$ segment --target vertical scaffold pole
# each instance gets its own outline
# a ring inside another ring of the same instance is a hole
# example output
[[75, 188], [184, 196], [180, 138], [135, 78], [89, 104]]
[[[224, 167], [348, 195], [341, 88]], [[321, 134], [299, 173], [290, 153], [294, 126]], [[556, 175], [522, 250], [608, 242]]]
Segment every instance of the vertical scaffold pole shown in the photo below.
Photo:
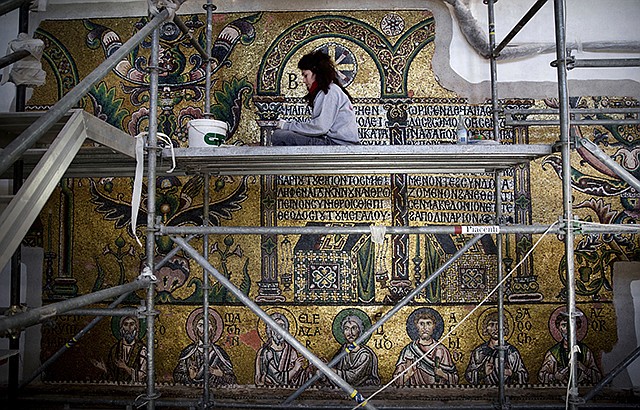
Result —
[[[156, 165], [158, 120], [158, 93], [159, 71], [159, 48], [160, 28], [156, 27], [152, 33], [152, 44], [149, 65], [150, 84], [149, 93], [149, 118], [147, 148], [148, 152], [148, 170], [147, 183], [148, 187], [147, 208], [146, 263], [151, 272], [154, 272], [155, 241], [156, 195]], [[159, 398], [155, 390], [155, 379], [154, 342], [155, 336], [154, 329], [156, 312], [154, 307], [155, 285], [152, 280], [147, 289], [146, 301], [147, 351], [147, 390], [146, 395], [147, 409], [151, 410], [155, 409], [155, 399]]]
[[[18, 311], [21, 304], [26, 301], [21, 300], [21, 288], [26, 285], [21, 282], [21, 272], [22, 260], [21, 245], [19, 244], [11, 259], [10, 288], [10, 309], [14, 311]], [[17, 398], [20, 375], [20, 355], [13, 355], [8, 359], [9, 365], [9, 395], [10, 399]], [[12, 191], [13, 195], [17, 195], [22, 187], [24, 178], [24, 163], [22, 159], [18, 159], [13, 165], [13, 182]], [[30, 3], [24, 2], [19, 9], [18, 34], [23, 33], [28, 33], [29, 25], [29, 13]], [[26, 85], [17, 85], [15, 99], [15, 112], [24, 112], [26, 104]], [[9, 349], [19, 351], [21, 342], [21, 332], [17, 332], [9, 340]]]
[[[496, 142], [500, 142], [500, 125], [498, 115], [500, 107], [498, 101], [498, 68], [494, 51], [496, 47], [496, 37], [495, 12], [494, 8], [495, 0], [485, 0], [487, 7], [489, 26], [489, 59], [491, 67], [491, 110], [493, 121], [493, 136]], [[506, 405], [504, 371], [504, 356], [505, 352], [504, 335], [504, 286], [500, 285], [498, 289], [498, 400], [501, 408]], [[502, 225], [502, 175], [500, 171], [496, 171], [494, 178], [495, 187], [496, 225]], [[497, 270], [497, 280], [500, 284], [504, 276], [504, 272], [502, 262], [502, 234], [498, 233], [496, 236], [496, 248], [498, 253]]]
[[572, 203], [571, 168], [571, 152], [569, 106], [567, 82], [566, 21], [564, 0], [554, 0], [557, 69], [558, 83], [558, 96], [560, 127], [560, 138], [562, 161], [562, 183], [564, 220], [566, 228], [565, 243], [567, 301], [567, 311], [569, 327], [569, 361], [570, 375], [568, 383], [568, 407], [573, 410], [577, 408], [578, 397], [577, 384], [577, 365], [578, 353], [574, 351], [577, 344], [575, 279], [574, 258], [574, 241]]
[[212, 36], [212, 14], [216, 7], [216, 6], [212, 4], [212, 0], [207, 0], [207, 3], [202, 7], [206, 9], [206, 17], [207, 21], [206, 28], [206, 51], [207, 55], [206, 59], [205, 78], [205, 98], [204, 117], [209, 119], [211, 114], [210, 110], [211, 106], [211, 77], [212, 73], [211, 64]]
[[[499, 143], [501, 141], [499, 123], [499, 107], [497, 83], [497, 64], [494, 52], [496, 46], [495, 35], [495, 14], [494, 5], [497, 0], [484, 0], [488, 7], [489, 45], [491, 83], [492, 103], [492, 113], [494, 140]], [[498, 374], [499, 378], [498, 383], [499, 404], [500, 408], [506, 407], [505, 386], [505, 342], [504, 338], [505, 334], [504, 307], [504, 286], [500, 285], [498, 292], [497, 308], [498, 312]], [[495, 190], [495, 204], [496, 224], [501, 226], [503, 217], [502, 212], [502, 208], [501, 171], [496, 171], [494, 176]], [[497, 260], [497, 279], [498, 283], [502, 283], [504, 274], [503, 265], [503, 237], [501, 233], [496, 234]]]
[[[212, 73], [211, 66], [212, 32], [212, 13], [216, 6], [212, 4], [212, 0], [207, 0], [203, 7], [206, 11], [206, 34], [205, 81], [205, 95], [204, 118], [210, 118], [211, 110], [211, 77]], [[204, 357], [208, 359], [210, 350], [209, 296], [210, 278], [203, 266], [203, 289], [204, 293], [203, 302], [204, 326]], [[209, 226], [209, 190], [210, 176], [207, 172], [204, 176], [203, 221], [203, 225]], [[211, 395], [209, 385], [209, 372], [205, 370], [203, 380], [204, 384], [203, 389], [203, 408], [208, 408]], [[209, 234], [203, 235], [203, 257], [208, 260], [209, 252]]]
[[[203, 314], [204, 321], [203, 352], [205, 360], [209, 361], [210, 353], [210, 333], [209, 302], [210, 282], [209, 275], [203, 266]], [[207, 172], [204, 176], [203, 211], [203, 225], [209, 226], [209, 218], [210, 176]], [[204, 363], [205, 369], [203, 376], [203, 408], [208, 408], [210, 397], [210, 391], [209, 384], [210, 374], [208, 370], [208, 365]], [[209, 253], [209, 234], [203, 235], [203, 257], [208, 261]]]

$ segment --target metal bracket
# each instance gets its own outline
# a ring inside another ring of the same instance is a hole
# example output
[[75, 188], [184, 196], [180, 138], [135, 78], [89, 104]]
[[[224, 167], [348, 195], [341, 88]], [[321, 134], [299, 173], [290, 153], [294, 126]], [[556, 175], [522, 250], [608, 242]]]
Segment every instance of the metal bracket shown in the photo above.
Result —
[[551, 67], [557, 68], [560, 63], [565, 63], [567, 70], [571, 70], [571, 69], [575, 68], [575, 57], [571, 55], [569, 55], [564, 59], [557, 59], [550, 62]]

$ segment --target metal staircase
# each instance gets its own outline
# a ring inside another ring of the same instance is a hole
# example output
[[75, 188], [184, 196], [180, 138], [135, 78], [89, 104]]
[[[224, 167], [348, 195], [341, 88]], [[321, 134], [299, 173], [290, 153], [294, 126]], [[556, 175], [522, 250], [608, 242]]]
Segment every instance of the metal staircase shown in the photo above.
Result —
[[[0, 216], [0, 266], [5, 266], [9, 261], [61, 178], [65, 176], [87, 176], [113, 175], [109, 160], [117, 157], [120, 161], [112, 162], [120, 174], [125, 173], [132, 175], [135, 165], [134, 139], [129, 135], [82, 110], [72, 110], [61, 118], [39, 141], [34, 148], [27, 150], [23, 157], [25, 172], [29, 173], [23, 185]], [[0, 114], [0, 142], [4, 148], [14, 133], [19, 133], [42, 114], [26, 113]], [[85, 145], [87, 140], [100, 144], [100, 147]], [[38, 148], [44, 144], [47, 148]]]

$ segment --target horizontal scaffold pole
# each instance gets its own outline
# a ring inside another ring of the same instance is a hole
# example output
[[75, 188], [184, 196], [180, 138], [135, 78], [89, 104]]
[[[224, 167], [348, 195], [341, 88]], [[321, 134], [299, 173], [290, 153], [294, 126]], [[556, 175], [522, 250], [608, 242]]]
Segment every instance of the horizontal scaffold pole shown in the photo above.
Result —
[[[588, 126], [599, 125], [631, 125], [640, 124], [640, 119], [634, 118], [608, 119], [600, 118], [602, 119], [579, 119], [570, 121], [572, 125], [584, 125]], [[506, 125], [515, 126], [559, 126], [559, 120], [555, 119], [548, 119], [514, 120], [507, 119], [505, 122]]]
[[6, 316], [0, 317], [0, 335], [6, 336], [7, 332], [11, 330], [16, 331], [37, 324], [54, 316], [63, 314], [71, 310], [109, 299], [130, 292], [147, 287], [150, 282], [149, 278], [145, 277], [129, 283], [91, 293], [29, 310], [23, 313], [19, 313], [12, 316]]
[[0, 15], [3, 15], [16, 9], [21, 7], [26, 4], [29, 4], [33, 2], [33, 0], [4, 0], [0, 2]]
[[4, 56], [5, 57], [0, 58], [0, 68], [3, 68], [28, 56], [32, 54], [29, 51], [25, 50], [19, 50], [17, 51], [12, 53]]
[[640, 67], [640, 59], [634, 59], [628, 58], [630, 59], [577, 59], [571, 64], [571, 68], [609, 68], [632, 67]]
[[[253, 226], [174, 226], [163, 226], [158, 227], [161, 235], [193, 235], [216, 234], [245, 234], [249, 235], [272, 234], [292, 235], [299, 234], [371, 234], [371, 227], [362, 225], [358, 226], [279, 226], [275, 227]], [[454, 225], [448, 226], [441, 225], [437, 226], [385, 226], [385, 234], [450, 234], [501, 233], [510, 234], [514, 233], [533, 234], [542, 234], [549, 229], [550, 225], [516, 225], [494, 226], [479, 225], [465, 226]], [[560, 233], [559, 228], [554, 228], [550, 233]]]
[[[640, 113], [640, 107], [631, 108], [627, 107], [628, 108], [571, 108], [569, 111], [570, 114], [584, 115], [599, 114], [636, 114]], [[503, 113], [507, 116], [519, 114], [524, 115], [542, 114], [559, 116], [559, 110], [552, 108], [545, 108], [543, 109], [505, 109]]]
[[[85, 335], [99, 323], [103, 318], [103, 316], [97, 316], [88, 324], [71, 338], [57, 351], [51, 356], [30, 376], [23, 380], [19, 386], [19, 388], [23, 388], [34, 380], [49, 367], [65, 352], [70, 349], [78, 343], [84, 335]], [[112, 309], [116, 308], [119, 305], [130, 295], [130, 291], [121, 295], [111, 303], [108, 307]]]
[[75, 309], [64, 313], [64, 315], [89, 316], [105, 316], [120, 317], [129, 316], [136, 317], [140, 315], [140, 311], [136, 308], [121, 308], [117, 309], [109, 308], [104, 309], [96, 308], [81, 308], [79, 309]]

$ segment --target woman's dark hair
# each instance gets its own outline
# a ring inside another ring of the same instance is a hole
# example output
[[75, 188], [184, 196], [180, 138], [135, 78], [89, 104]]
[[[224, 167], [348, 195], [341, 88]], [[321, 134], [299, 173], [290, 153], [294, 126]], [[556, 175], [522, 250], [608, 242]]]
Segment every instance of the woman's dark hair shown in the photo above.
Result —
[[318, 92], [321, 90], [326, 94], [331, 83], [334, 83], [340, 87], [350, 100], [353, 99], [342, 85], [337, 77], [335, 65], [331, 58], [325, 53], [319, 50], [312, 52], [304, 55], [298, 62], [298, 68], [301, 70], [308, 70], [314, 73], [316, 76], [317, 89], [309, 92], [304, 98], [308, 102], [309, 106], [313, 107], [313, 103]]

